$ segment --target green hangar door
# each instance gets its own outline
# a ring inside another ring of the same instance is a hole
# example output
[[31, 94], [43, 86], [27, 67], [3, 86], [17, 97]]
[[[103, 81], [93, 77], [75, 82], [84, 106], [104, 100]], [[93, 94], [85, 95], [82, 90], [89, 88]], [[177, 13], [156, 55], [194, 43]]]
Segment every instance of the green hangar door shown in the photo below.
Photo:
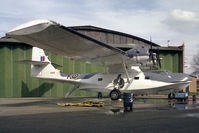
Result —
[[[13, 39], [0, 39], [0, 58], [1, 56], [0, 63], [0, 97], [38, 97], [42, 96], [51, 97], [62, 97], [74, 86], [70, 84], [49, 81], [30, 77], [30, 65], [22, 64], [16, 61], [23, 60], [31, 60], [32, 50], [32, 46], [12, 40]], [[91, 64], [86, 64], [82, 62], [75, 61], [71, 61], [67, 59], [62, 56], [59, 56], [46, 51], [47, 54], [50, 60], [54, 63], [58, 64], [64, 67], [57, 68], [64, 72], [69, 74], [76, 73], [84, 73], [101, 72], [105, 72], [105, 68], [100, 66], [98, 66]], [[83, 91], [76, 90], [72, 95], [73, 96], [95, 96], [96, 94], [95, 92]]]

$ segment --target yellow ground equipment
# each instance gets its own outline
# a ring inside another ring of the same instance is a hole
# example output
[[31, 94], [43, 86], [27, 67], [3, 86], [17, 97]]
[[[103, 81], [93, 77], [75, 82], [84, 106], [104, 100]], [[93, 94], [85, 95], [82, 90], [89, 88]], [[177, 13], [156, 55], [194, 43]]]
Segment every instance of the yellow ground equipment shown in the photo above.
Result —
[[103, 107], [104, 105], [104, 103], [103, 102], [93, 101], [84, 101], [86, 102], [72, 103], [57, 103], [57, 105], [62, 106], [76, 106], [89, 107]]

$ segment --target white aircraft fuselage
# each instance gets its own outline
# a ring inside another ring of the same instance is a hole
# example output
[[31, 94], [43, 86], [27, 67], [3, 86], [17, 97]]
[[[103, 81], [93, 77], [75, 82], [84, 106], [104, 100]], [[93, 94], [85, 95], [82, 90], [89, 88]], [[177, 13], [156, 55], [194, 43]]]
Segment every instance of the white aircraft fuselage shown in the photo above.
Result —
[[[48, 80], [54, 80], [56, 81], [70, 83], [75, 85], [78, 86], [78, 89], [85, 90], [100, 92], [109, 92], [115, 88], [119, 89], [121, 92], [130, 93], [154, 93], [171, 90], [172, 91], [177, 90], [181, 90], [185, 88], [189, 85], [190, 81], [190, 77], [188, 75], [184, 74], [175, 74], [175, 78], [172, 73], [170, 73], [166, 71], [151, 71], [143, 72], [141, 71], [134, 73], [135, 67], [129, 71], [128, 70], [130, 83], [128, 83], [125, 73], [107, 73], [109, 72], [103, 73], [87, 73], [79, 74], [81, 73], [72, 74], [68, 74], [64, 73], [57, 69], [52, 70], [48, 68], [53, 67], [49, 63], [43, 70], [38, 73], [32, 73], [32, 77], [40, 78]], [[119, 74], [121, 74], [121, 77], [124, 81], [124, 86], [121, 88], [118, 87], [118, 85], [114, 85], [114, 81]], [[177, 79], [176, 75], [180, 75]], [[157, 79], [163, 77], [165, 79]], [[150, 78], [150, 73], [153, 77], [153, 79], [151, 76]], [[161, 72], [162, 74], [157, 73], [157, 72]], [[154, 76], [158, 78], [154, 79], [154, 78], [155, 77]], [[139, 67], [136, 68], [139, 69]]]

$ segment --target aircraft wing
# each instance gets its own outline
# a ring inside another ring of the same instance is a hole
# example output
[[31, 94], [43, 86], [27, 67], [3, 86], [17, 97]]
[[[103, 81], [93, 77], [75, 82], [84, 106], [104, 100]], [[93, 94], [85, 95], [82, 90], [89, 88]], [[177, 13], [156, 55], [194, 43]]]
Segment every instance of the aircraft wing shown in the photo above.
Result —
[[52, 21], [46, 20], [36, 20], [24, 24], [17, 27], [9, 31], [6, 35], [7, 36], [26, 43], [35, 46], [52, 52], [57, 54], [62, 55], [70, 59], [78, 60], [83, 61], [94, 63], [107, 66], [117, 64], [121, 64], [124, 60], [129, 59], [128, 54], [125, 52], [115, 47], [109, 45], [90, 37], [76, 31], [70, 28], [61, 25]]

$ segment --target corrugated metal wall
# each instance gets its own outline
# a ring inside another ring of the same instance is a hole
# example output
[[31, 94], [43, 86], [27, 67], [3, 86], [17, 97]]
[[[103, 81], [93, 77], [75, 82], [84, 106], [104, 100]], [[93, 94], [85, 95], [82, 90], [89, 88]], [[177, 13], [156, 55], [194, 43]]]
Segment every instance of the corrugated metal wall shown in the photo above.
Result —
[[182, 52], [176, 51], [160, 51], [160, 58], [162, 58], [161, 62], [162, 68], [160, 69], [165, 70], [169, 70], [174, 73], [181, 73], [183, 72], [182, 67], [183, 67], [182, 64]]
[[122, 46], [124, 44], [137, 44], [142, 45], [147, 47], [148, 45], [149, 47], [149, 44], [136, 39], [131, 37], [128, 37], [124, 35], [120, 35], [113, 33], [109, 33], [100, 31], [96, 31], [80, 30], [76, 30], [79, 32], [86, 35], [96, 39], [97, 40], [101, 41], [102, 42], [106, 43], [110, 45], [119, 44]]
[[[74, 85], [64, 83], [60, 83], [51, 81], [44, 80], [33, 78], [31, 78], [30, 73], [30, 65], [21, 64], [16, 62], [16, 61], [23, 60], [31, 60], [32, 48], [31, 46], [20, 43], [15, 43], [1, 42], [0, 45], [0, 80], [0, 97], [26, 97], [30, 96], [34, 97], [43, 96], [64, 96], [73, 86]], [[71, 61], [67, 59], [62, 56], [58, 56], [49, 52], [46, 52], [49, 58], [52, 62], [63, 66], [60, 70], [66, 73], [83, 73], [100, 72], [104, 72], [106, 68], [98, 66], [76, 61]], [[80, 91], [78, 90], [74, 92], [73, 91], [72, 96], [92, 96], [96, 95], [96, 92]]]

